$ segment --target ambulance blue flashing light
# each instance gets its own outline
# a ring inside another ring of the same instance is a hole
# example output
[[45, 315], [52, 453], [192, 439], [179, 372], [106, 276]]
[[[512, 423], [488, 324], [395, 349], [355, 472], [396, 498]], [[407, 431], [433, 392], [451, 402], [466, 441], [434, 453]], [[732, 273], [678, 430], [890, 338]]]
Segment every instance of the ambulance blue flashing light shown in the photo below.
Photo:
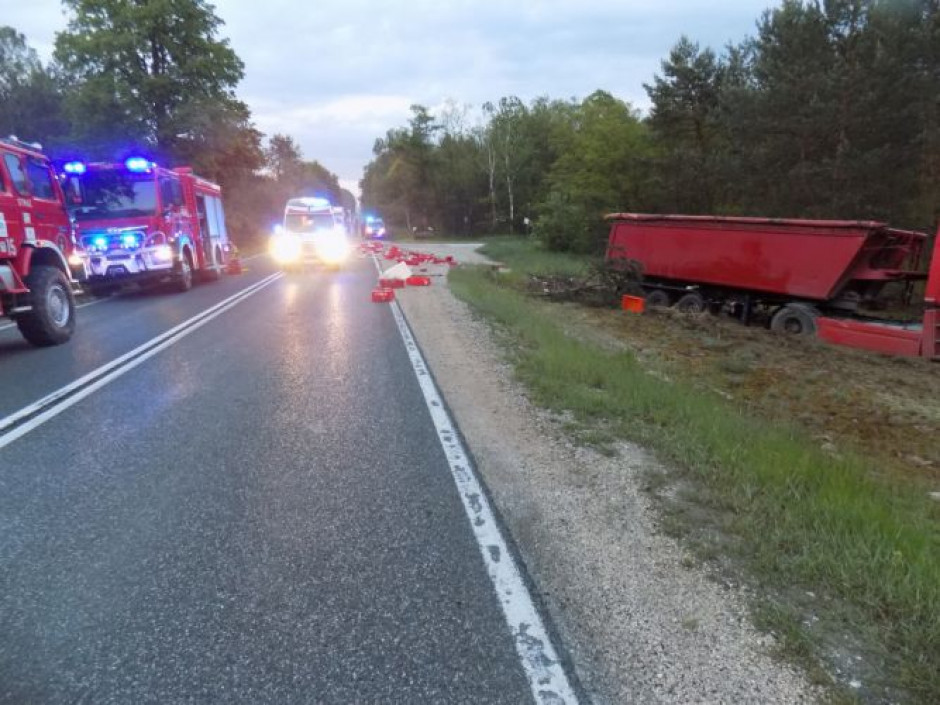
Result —
[[68, 174], [79, 175], [86, 173], [86, 166], [83, 162], [79, 161], [74, 161], [63, 164], [63, 171]]

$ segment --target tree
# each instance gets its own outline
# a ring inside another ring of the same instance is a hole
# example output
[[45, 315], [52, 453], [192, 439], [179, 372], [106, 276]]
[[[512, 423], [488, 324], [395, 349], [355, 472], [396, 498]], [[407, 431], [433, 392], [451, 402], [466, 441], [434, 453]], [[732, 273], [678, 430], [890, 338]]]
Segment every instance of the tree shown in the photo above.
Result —
[[662, 76], [656, 74], [653, 83], [644, 86], [653, 104], [649, 122], [661, 148], [660, 168], [669, 192], [669, 207], [682, 212], [713, 212], [722, 199], [718, 191], [717, 165], [724, 142], [720, 133], [719, 108], [724, 66], [711, 49], [701, 49], [698, 44], [683, 36], [673, 48], [668, 58], [662, 62]]
[[419, 105], [411, 105], [412, 114], [408, 128], [397, 128], [387, 131], [385, 139], [377, 139], [373, 149], [374, 159], [366, 168], [361, 184], [364, 205], [369, 208], [380, 210], [387, 219], [406, 226], [410, 230], [417, 225], [428, 226], [436, 216], [434, 190], [432, 180], [435, 145], [432, 138], [440, 128], [426, 107]]
[[[490, 118], [489, 130], [490, 134], [488, 141], [492, 150], [506, 189], [508, 225], [510, 233], [513, 231], [516, 214], [516, 193], [515, 188], [517, 177], [529, 158], [531, 145], [527, 138], [524, 126], [528, 111], [524, 103], [517, 96], [502, 97], [496, 105], [487, 101], [483, 106], [484, 111]], [[494, 173], [491, 169], [491, 180]]]
[[294, 182], [299, 180], [303, 168], [301, 150], [292, 137], [281, 134], [275, 134], [269, 140], [268, 145], [264, 152], [266, 163], [275, 180], [283, 183]]
[[607, 213], [632, 209], [641, 210], [648, 199], [647, 177], [652, 149], [648, 128], [641, 122], [637, 113], [626, 103], [603, 91], [596, 91], [581, 103], [574, 115], [573, 128], [550, 172], [549, 179], [551, 190], [541, 205], [534, 232], [550, 249], [596, 252], [604, 239], [603, 216]]
[[226, 41], [217, 37], [222, 21], [215, 15], [213, 7], [204, 0], [62, 0], [71, 14], [67, 31], [57, 34], [55, 57], [76, 87], [70, 99], [72, 119], [80, 126], [79, 135], [101, 150], [121, 147], [111, 135], [118, 134], [118, 139], [137, 138], [163, 158], [174, 158], [180, 140], [202, 126], [193, 120], [199, 112], [192, 106], [214, 104], [220, 112], [228, 108], [241, 114], [246, 108], [234, 98], [234, 89], [243, 75], [243, 65]]
[[16, 134], [19, 138], [54, 146], [62, 138], [69, 128], [64, 112], [62, 93], [54, 75], [43, 66], [35, 50], [28, 46], [25, 36], [10, 27], [0, 27], [0, 135]]

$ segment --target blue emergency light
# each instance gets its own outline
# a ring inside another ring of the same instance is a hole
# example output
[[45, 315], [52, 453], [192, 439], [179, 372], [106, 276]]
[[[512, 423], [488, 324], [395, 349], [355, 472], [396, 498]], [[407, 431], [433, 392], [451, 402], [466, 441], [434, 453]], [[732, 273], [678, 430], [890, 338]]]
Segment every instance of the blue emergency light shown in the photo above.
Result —
[[154, 163], [143, 157], [130, 157], [125, 160], [124, 164], [128, 171], [135, 172], [148, 172], [155, 166]]
[[83, 162], [79, 161], [74, 161], [63, 164], [63, 171], [68, 174], [79, 175], [86, 173], [86, 166]]

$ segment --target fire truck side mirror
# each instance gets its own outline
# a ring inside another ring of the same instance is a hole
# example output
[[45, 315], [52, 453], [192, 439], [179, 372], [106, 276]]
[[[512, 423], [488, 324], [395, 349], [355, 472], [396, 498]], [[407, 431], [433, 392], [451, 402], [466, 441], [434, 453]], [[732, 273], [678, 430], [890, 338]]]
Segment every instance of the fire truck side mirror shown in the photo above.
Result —
[[61, 181], [63, 192], [68, 205], [79, 205], [83, 202], [81, 184], [78, 178], [70, 176], [65, 176]]

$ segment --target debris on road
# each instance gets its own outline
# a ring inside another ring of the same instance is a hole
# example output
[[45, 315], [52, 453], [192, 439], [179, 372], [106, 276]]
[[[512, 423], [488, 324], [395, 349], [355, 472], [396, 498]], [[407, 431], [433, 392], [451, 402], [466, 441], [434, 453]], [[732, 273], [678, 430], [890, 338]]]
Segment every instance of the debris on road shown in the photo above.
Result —
[[[397, 245], [390, 245], [387, 250], [383, 242], [360, 243], [359, 250], [361, 257], [373, 257], [377, 259], [396, 263], [381, 272], [376, 289], [372, 293], [372, 302], [386, 302], [394, 299], [393, 290], [407, 287], [426, 287], [431, 285], [433, 276], [444, 276], [444, 272], [439, 271], [440, 266], [452, 267], [458, 265], [455, 257], [451, 255], [441, 256], [424, 252], [400, 249]], [[383, 292], [388, 292], [389, 296]]]

